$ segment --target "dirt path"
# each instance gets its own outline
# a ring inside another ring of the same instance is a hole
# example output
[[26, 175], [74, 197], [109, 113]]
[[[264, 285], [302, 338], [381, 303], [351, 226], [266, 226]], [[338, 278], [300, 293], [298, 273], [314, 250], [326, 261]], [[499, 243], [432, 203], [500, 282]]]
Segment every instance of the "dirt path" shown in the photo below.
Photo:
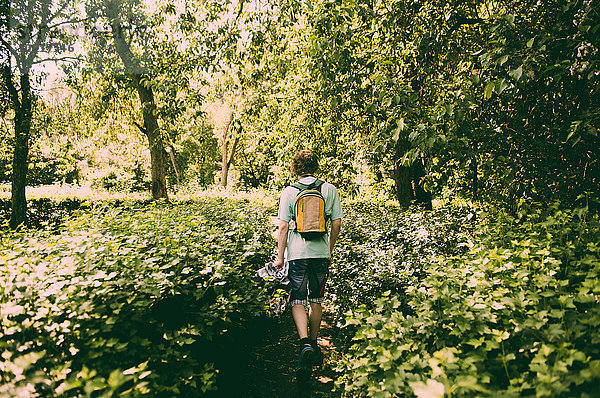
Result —
[[319, 342], [324, 354], [324, 363], [323, 368], [315, 369], [309, 385], [301, 385], [294, 380], [294, 372], [298, 355], [298, 341], [294, 324], [290, 312], [287, 310], [279, 319], [265, 319], [253, 326], [251, 331], [246, 335], [248, 340], [240, 354], [240, 362], [236, 365], [224, 367], [219, 380], [219, 391], [210, 397], [222, 397], [232, 398], [241, 397], [298, 398], [303, 397], [326, 398], [339, 397], [339, 393], [333, 392], [335, 373], [332, 369], [330, 360], [335, 354], [335, 350], [331, 342], [334, 331], [324, 319]]

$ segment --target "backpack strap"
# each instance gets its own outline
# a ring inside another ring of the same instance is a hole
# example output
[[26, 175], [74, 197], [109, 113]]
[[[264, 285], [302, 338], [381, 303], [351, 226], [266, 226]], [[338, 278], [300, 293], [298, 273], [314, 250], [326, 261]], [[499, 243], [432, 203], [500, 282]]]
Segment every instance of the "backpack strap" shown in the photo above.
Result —
[[295, 182], [297, 183], [290, 185], [293, 187], [297, 189], [302, 192], [302, 191], [312, 189], [321, 190], [321, 186], [324, 184], [324, 180], [316, 179], [313, 183], [309, 184], [305, 184], [300, 182]]
[[290, 186], [297, 189], [300, 191], [302, 191], [308, 189], [309, 185], [303, 184], [299, 182], [295, 183]]
[[315, 182], [313, 182], [314, 189], [321, 191], [321, 187], [325, 182], [322, 180], [316, 179]]

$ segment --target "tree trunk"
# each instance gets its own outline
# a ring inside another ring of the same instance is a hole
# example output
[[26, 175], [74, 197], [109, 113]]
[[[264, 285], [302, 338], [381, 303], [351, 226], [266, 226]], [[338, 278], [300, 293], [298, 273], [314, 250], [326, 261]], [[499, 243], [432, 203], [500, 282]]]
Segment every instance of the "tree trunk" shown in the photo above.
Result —
[[477, 161], [475, 157], [472, 157], [469, 164], [472, 175], [472, 183], [471, 188], [472, 196], [473, 200], [477, 200], [478, 194], [478, 166]]
[[220, 184], [222, 187], [226, 187], [227, 185], [228, 172], [229, 168], [227, 164], [227, 141], [224, 140], [222, 144], [222, 150], [221, 148], [222, 153], [221, 170], [221, 175]]
[[10, 65], [5, 65], [2, 72], [15, 114], [14, 122], [15, 138], [15, 143], [13, 155], [13, 159], [11, 185], [11, 217], [9, 225], [12, 230], [27, 222], [27, 209], [26, 192], [30, 130], [31, 126], [33, 101], [30, 87], [29, 74], [25, 73], [20, 76], [21, 94], [20, 100], [12, 79], [12, 71]]
[[224, 128], [222, 136], [222, 142], [221, 153], [222, 157], [221, 166], [221, 187], [227, 187], [227, 181], [229, 168], [233, 159], [233, 154], [235, 150], [235, 144], [237, 143], [237, 139], [232, 146], [232, 152], [231, 161], [228, 152], [228, 147], [229, 133], [230, 127], [233, 121], [233, 112], [231, 112], [227, 123]]
[[432, 198], [431, 193], [426, 191], [423, 186], [423, 179], [425, 176], [425, 171], [422, 159], [418, 158], [411, 167], [412, 175], [412, 184], [413, 194], [417, 204], [423, 204], [426, 210], [432, 210]]
[[153, 136], [155, 137], [148, 136], [149, 143], [151, 154], [151, 169], [152, 191], [152, 198], [155, 200], [163, 198], [168, 200], [167, 186], [166, 188], [165, 161], [164, 151], [161, 136]]
[[410, 168], [398, 165], [397, 164], [394, 173], [394, 177], [396, 189], [396, 196], [399, 203], [402, 207], [407, 208], [410, 206], [412, 199], [412, 191], [410, 181]]
[[12, 170], [11, 193], [11, 210], [10, 229], [16, 229], [19, 225], [27, 223], [27, 212], [26, 191], [28, 164], [29, 142], [29, 135], [31, 122], [30, 115], [30, 110], [21, 109], [15, 116], [15, 143]]
[[131, 80], [139, 95], [144, 125], [142, 130], [147, 137], [151, 154], [151, 165], [152, 195], [153, 199], [168, 198], [166, 182], [166, 164], [165, 153], [156, 114], [156, 106], [153, 94], [152, 87], [145, 85], [143, 80], [149, 81], [149, 76], [141, 74], [142, 68], [139, 62], [131, 51], [129, 44], [125, 39], [120, 18], [118, 14], [119, 10], [114, 8], [109, 7], [105, 10], [110, 24], [116, 51], [128, 72], [127, 75]]
[[170, 159], [176, 175], [177, 186], [180, 187], [181, 183], [179, 168], [176, 162], [175, 154], [174, 150], [172, 146], [169, 146], [167, 149]]
[[396, 193], [396, 197], [400, 205], [405, 208], [409, 207], [413, 198], [413, 193], [411, 183], [410, 167], [401, 166], [402, 157], [408, 148], [408, 142], [399, 139], [397, 146], [395, 159], [393, 176], [395, 183]]
[[164, 147], [158, 124], [156, 113], [156, 107], [153, 95], [152, 89], [144, 87], [142, 83], [140, 75], [133, 75], [132, 77], [140, 98], [145, 131], [148, 141], [151, 154], [151, 167], [152, 195], [153, 199], [168, 198], [166, 179], [166, 163]]

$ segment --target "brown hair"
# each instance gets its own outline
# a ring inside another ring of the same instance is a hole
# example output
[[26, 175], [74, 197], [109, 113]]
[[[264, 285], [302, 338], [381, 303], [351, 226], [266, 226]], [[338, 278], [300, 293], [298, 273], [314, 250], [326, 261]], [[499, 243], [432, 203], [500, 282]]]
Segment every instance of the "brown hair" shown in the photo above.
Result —
[[301, 150], [294, 156], [292, 161], [291, 168], [292, 172], [298, 176], [301, 176], [309, 174], [314, 174], [318, 169], [318, 160], [316, 155], [309, 150]]

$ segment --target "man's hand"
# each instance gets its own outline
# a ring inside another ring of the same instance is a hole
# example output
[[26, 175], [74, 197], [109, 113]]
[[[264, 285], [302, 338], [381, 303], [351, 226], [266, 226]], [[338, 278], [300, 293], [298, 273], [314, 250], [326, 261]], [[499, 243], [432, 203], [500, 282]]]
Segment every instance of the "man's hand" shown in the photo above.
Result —
[[330, 253], [333, 253], [333, 250], [341, 229], [341, 219], [335, 219], [337, 220], [332, 220], [331, 225], [331, 229], [329, 239]]
[[282, 259], [277, 258], [273, 263], [273, 266], [278, 270], [282, 269], [282, 268], [284, 264], [284, 260]]
[[279, 220], [279, 228], [277, 232], [278, 244], [277, 257], [273, 264], [275, 268], [280, 269], [283, 267], [284, 261], [284, 254], [287, 244], [287, 237], [289, 229], [289, 223], [284, 221]]

